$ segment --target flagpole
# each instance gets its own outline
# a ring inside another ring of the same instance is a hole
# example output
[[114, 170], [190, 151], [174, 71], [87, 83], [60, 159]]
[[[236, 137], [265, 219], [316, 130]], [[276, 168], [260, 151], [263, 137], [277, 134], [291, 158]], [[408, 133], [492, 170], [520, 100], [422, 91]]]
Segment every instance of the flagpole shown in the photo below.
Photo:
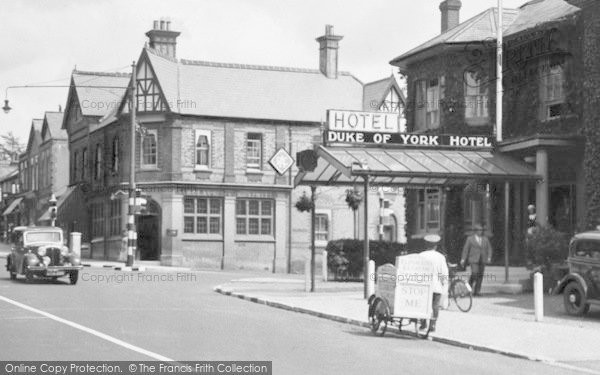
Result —
[[496, 71], [497, 74], [496, 87], [496, 141], [501, 142], [503, 138], [502, 133], [502, 101], [503, 97], [502, 86], [502, 80], [503, 76], [502, 72], [503, 38], [502, 26], [503, 20], [503, 4], [502, 0], [498, 0], [497, 34], [497, 40]]

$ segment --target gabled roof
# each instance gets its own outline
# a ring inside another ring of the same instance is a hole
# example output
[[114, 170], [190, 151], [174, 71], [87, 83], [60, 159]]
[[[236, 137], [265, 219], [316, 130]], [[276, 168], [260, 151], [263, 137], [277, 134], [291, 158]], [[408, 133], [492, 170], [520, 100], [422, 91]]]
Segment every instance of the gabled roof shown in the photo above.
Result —
[[41, 135], [43, 140], [52, 139], [60, 140], [64, 140], [68, 139], [68, 135], [66, 130], [62, 129], [62, 125], [64, 114], [64, 112], [49, 112], [49, 111], [45, 113]]
[[579, 11], [581, 9], [563, 0], [534, 0], [526, 3], [519, 8], [519, 13], [517, 17], [505, 32], [507, 36], [527, 29], [532, 28], [544, 23], [556, 21], [569, 16]]
[[328, 79], [318, 70], [250, 65], [217, 63], [201, 61], [177, 60], [164, 56], [153, 50], [146, 48], [142, 53], [140, 60], [146, 55], [171, 111], [184, 115], [188, 115], [309, 122], [320, 122], [324, 120], [327, 109], [362, 110], [363, 96], [363, 84], [349, 73], [340, 72], [337, 79]]
[[[393, 59], [389, 64], [404, 68], [410, 63], [422, 58], [422, 56], [416, 57], [426, 51], [453, 45], [462, 45], [474, 42], [495, 41], [497, 33], [497, 8], [489, 8], [483, 12], [407, 52]], [[518, 32], [535, 27], [541, 24], [559, 20], [575, 13], [581, 9], [563, 0], [533, 0], [526, 3], [517, 9], [503, 8], [503, 36], [507, 37]]]
[[406, 100], [404, 94], [400, 88], [395, 78], [392, 74], [391, 76], [383, 79], [365, 84], [363, 91], [363, 110], [368, 111], [376, 111], [384, 100], [391, 89], [394, 88], [397, 92], [404, 106], [406, 104]]
[[75, 70], [72, 74], [72, 83], [75, 89], [81, 110], [83, 116], [98, 116], [102, 117], [115, 108], [119, 106], [129, 84], [131, 75], [128, 73], [115, 73], [79, 71]]
[[27, 147], [25, 153], [26, 154], [28, 154], [31, 150], [32, 144], [37, 141], [37, 144], [41, 143], [41, 132], [43, 123], [43, 119], [33, 119], [32, 122], [29, 135]]
[[[497, 8], [489, 8], [481, 13], [461, 23], [455, 27], [447, 31], [393, 59], [390, 64], [398, 66], [405, 66], [404, 61], [413, 56], [431, 48], [445, 45], [458, 44], [465, 44], [471, 42], [478, 42], [490, 39], [495, 40], [497, 29]], [[503, 8], [503, 30], [507, 29], [517, 16], [519, 10]]]

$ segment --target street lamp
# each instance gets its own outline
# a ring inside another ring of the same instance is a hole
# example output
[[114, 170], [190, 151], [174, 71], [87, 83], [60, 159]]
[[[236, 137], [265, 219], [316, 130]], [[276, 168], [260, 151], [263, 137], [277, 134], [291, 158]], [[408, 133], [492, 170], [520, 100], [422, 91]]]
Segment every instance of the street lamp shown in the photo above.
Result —
[[3, 107], [2, 108], [4, 112], [4, 113], [8, 114], [12, 108], [9, 106], [8, 101], [9, 103], [8, 99], [5, 99], [4, 102], [5, 103]]

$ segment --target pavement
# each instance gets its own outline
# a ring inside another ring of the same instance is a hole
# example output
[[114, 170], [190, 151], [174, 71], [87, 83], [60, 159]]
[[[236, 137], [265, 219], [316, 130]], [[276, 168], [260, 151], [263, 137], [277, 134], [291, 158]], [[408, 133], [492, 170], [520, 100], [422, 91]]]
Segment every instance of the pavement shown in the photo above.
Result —
[[[460, 312], [451, 301], [449, 309], [441, 311], [435, 334], [430, 332], [430, 340], [470, 349], [496, 353], [545, 363], [586, 373], [600, 374], [600, 309], [592, 308], [589, 314], [581, 318], [567, 316], [562, 305], [562, 296], [545, 296], [544, 303], [545, 316], [542, 322], [535, 321], [532, 294], [499, 294], [491, 282], [483, 291], [483, 296], [474, 299], [471, 311], [467, 313]], [[305, 283], [303, 279], [279, 279], [275, 277], [258, 278], [235, 279], [214, 288], [216, 292], [269, 306], [312, 315], [357, 326], [368, 328], [367, 310], [369, 306], [363, 296], [362, 283], [317, 281], [314, 293], [305, 292]]]

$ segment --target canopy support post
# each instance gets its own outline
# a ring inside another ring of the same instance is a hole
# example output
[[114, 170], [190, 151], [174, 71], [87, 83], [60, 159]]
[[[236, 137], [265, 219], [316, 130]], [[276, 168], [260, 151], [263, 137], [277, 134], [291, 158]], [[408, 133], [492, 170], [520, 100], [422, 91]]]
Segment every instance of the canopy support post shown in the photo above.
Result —
[[315, 202], [315, 196], [316, 186], [311, 184], [311, 217], [311, 260], [310, 271], [311, 283], [310, 292], [315, 292], [315, 255], [316, 257], [315, 250], [316, 252], [315, 245], [315, 230], [316, 225]]
[[368, 275], [368, 265], [370, 256], [369, 251], [369, 241], [368, 222], [369, 218], [368, 209], [369, 183], [369, 177], [367, 174], [364, 178], [364, 232], [363, 261], [364, 261], [363, 270], [364, 297], [365, 299], [369, 298], [368, 293], [368, 279], [371, 275]]
[[509, 283], [509, 242], [510, 236], [509, 231], [510, 195], [510, 183], [506, 180], [504, 191], [505, 189], [504, 206], [505, 210], [504, 225], [504, 250], [505, 272], [505, 283]]

